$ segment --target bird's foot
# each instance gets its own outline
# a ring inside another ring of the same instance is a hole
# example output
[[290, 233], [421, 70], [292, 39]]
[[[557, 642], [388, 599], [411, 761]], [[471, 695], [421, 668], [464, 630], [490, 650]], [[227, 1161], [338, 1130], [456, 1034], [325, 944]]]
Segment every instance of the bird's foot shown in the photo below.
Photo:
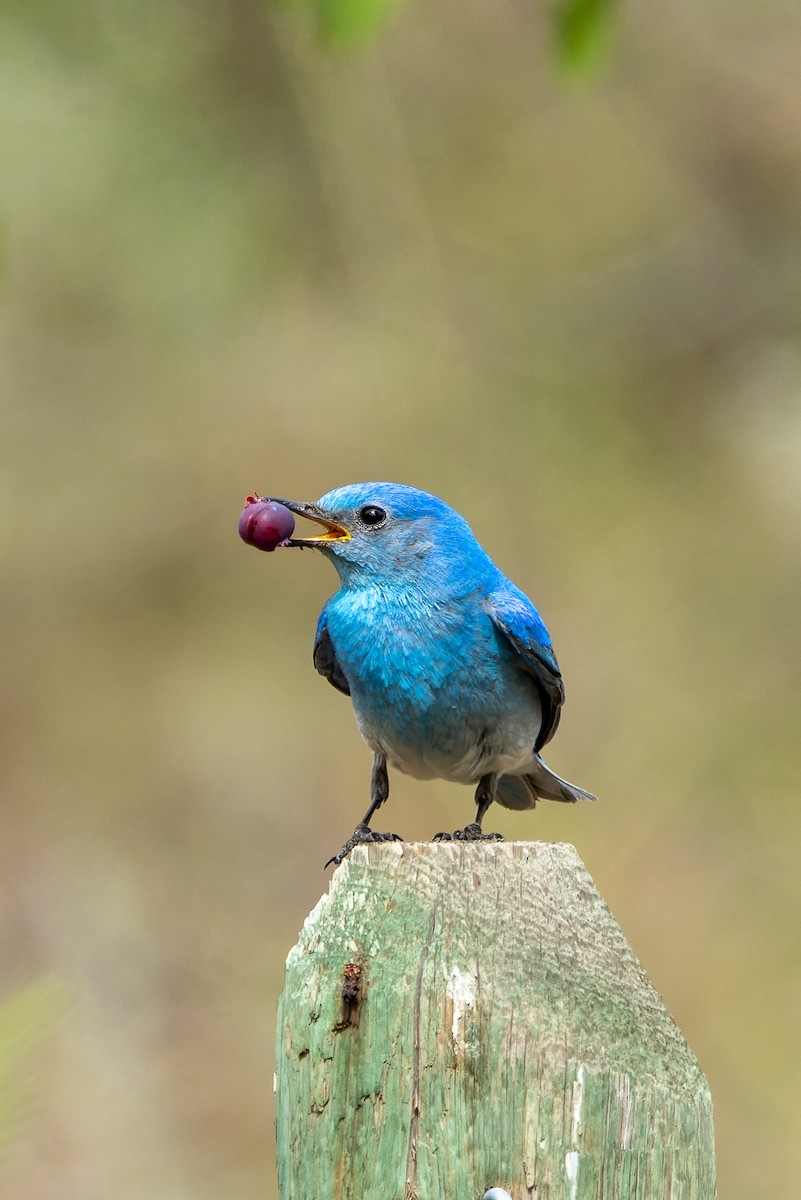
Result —
[[468, 825], [463, 829], [457, 830], [453, 833], [441, 832], [437, 834], [431, 839], [435, 842], [450, 841], [497, 841], [504, 840], [500, 833], [484, 833], [478, 823], [474, 822]]
[[362, 844], [368, 844], [403, 840], [400, 836], [394, 833], [381, 833], [372, 830], [362, 821], [356, 827], [352, 835], [345, 843], [338, 853], [331, 857], [325, 864], [324, 869], [332, 865], [338, 866], [347, 856], [355, 846]]

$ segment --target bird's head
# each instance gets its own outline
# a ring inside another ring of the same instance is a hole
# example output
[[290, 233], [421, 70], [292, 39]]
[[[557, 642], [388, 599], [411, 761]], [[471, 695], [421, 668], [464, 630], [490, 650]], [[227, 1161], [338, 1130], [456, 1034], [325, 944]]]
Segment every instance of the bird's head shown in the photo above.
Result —
[[289, 546], [318, 548], [332, 560], [345, 586], [358, 586], [370, 582], [381, 584], [422, 579], [432, 582], [453, 583], [457, 580], [469, 586], [472, 580], [492, 569], [490, 561], [475, 539], [465, 520], [438, 497], [417, 489], [396, 483], [376, 482], [347, 485], [333, 490], [313, 504], [279, 500], [294, 513], [322, 525], [325, 532], [315, 537], [290, 539]]

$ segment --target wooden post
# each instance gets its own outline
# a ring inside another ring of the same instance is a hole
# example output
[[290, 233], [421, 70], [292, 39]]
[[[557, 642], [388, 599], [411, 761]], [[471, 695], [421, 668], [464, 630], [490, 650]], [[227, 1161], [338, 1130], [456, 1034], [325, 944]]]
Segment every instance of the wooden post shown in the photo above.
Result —
[[314, 908], [288, 958], [277, 1031], [277, 1146], [281, 1200], [478, 1200], [492, 1187], [506, 1189], [514, 1200], [712, 1200], [716, 1193], [711, 1101], [707, 1083], [694, 1057], [571, 846], [545, 843], [387, 844], [357, 848], [335, 873], [329, 891]]

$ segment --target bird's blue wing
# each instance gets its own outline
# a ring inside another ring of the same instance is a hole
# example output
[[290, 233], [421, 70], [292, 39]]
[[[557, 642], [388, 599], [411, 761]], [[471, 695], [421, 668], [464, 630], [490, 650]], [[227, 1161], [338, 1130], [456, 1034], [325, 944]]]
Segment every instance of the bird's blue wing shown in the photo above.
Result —
[[556, 731], [565, 697], [563, 682], [547, 629], [535, 607], [524, 594], [507, 581], [505, 586], [490, 593], [487, 598], [487, 610], [496, 627], [516, 654], [520, 666], [531, 679], [539, 692], [542, 708], [542, 725], [534, 747], [536, 752], [550, 740]]
[[323, 609], [318, 620], [313, 655], [314, 666], [320, 674], [327, 678], [332, 685], [345, 694], [350, 696], [350, 687], [343, 671], [337, 659], [328, 628], [327, 617], [327, 604]]

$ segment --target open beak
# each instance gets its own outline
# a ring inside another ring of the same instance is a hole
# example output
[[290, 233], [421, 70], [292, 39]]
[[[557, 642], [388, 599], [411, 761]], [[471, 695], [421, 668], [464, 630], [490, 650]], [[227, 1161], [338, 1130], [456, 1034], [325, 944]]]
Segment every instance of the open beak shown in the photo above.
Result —
[[302, 547], [318, 547], [334, 542], [343, 542], [349, 540], [351, 536], [347, 529], [326, 517], [315, 503], [297, 502], [281, 498], [262, 496], [259, 500], [276, 502], [284, 506], [294, 513], [311, 520], [324, 527], [325, 532], [319, 536], [310, 538], [289, 538], [286, 544], [290, 546]]

